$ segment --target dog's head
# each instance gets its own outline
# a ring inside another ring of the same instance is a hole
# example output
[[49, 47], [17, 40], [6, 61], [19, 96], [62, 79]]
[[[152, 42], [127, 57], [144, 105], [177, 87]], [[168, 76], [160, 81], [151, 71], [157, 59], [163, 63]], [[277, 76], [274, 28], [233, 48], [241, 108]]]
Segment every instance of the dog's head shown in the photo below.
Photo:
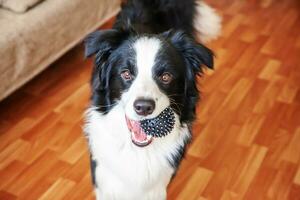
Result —
[[142, 120], [155, 118], [168, 108], [174, 111], [180, 123], [188, 123], [192, 122], [195, 116], [195, 109], [199, 96], [196, 84], [197, 76], [202, 74], [203, 66], [213, 68], [213, 54], [209, 49], [202, 45], [197, 43], [194, 39], [183, 32], [179, 31], [171, 31], [158, 35], [137, 35], [124, 31], [112, 29], [112, 30], [99, 31], [91, 34], [85, 39], [86, 53], [87, 57], [95, 55], [95, 65], [92, 80], [92, 98], [93, 106], [97, 107], [101, 113], [106, 114], [117, 104], [122, 105], [129, 129], [134, 132], [133, 137], [133, 142], [141, 147], [147, 145], [152, 141], [152, 136], [148, 135], [146, 136], [139, 125]]

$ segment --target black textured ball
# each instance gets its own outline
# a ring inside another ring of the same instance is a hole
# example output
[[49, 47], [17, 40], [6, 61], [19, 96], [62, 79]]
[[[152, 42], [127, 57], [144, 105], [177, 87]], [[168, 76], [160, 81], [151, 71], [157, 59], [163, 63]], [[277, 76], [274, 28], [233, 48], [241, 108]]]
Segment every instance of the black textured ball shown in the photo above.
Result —
[[175, 124], [175, 116], [173, 110], [169, 107], [168, 107], [160, 113], [157, 117], [150, 119], [143, 120], [139, 123], [141, 123], [141, 127], [146, 134], [155, 137], [163, 137], [169, 134], [172, 130]]

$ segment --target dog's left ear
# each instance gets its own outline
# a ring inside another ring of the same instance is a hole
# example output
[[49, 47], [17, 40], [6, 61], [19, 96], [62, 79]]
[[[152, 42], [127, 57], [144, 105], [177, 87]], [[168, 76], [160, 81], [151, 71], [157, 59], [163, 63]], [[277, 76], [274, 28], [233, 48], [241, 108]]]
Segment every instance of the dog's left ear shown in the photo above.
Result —
[[102, 59], [106, 57], [125, 40], [128, 36], [128, 32], [120, 30], [112, 29], [108, 30], [97, 31], [92, 33], [87, 36], [84, 41], [85, 47], [85, 57], [89, 57], [95, 54], [98, 54], [99, 59]]
[[168, 32], [162, 33], [163, 37], [167, 38], [178, 51], [182, 54], [188, 65], [190, 65], [193, 69], [193, 71], [197, 74], [202, 73], [202, 66], [204, 65], [209, 68], [212, 69], [214, 64], [213, 58], [214, 56], [212, 51], [203, 45], [199, 43], [196, 42], [193, 38], [182, 31], [166, 31]]

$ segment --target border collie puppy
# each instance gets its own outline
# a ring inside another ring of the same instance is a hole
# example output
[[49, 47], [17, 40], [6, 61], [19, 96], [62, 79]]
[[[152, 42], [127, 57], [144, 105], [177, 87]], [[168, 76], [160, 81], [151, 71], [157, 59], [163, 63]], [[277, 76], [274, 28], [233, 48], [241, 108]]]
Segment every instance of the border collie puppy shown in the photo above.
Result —
[[215, 14], [214, 10], [202, 2], [198, 3], [194, 0], [128, 0], [122, 7], [112, 30], [97, 31], [89, 35], [85, 40], [86, 56], [95, 56], [95, 63], [91, 83], [92, 90], [91, 105], [87, 112], [86, 117], [85, 132], [90, 146], [92, 176], [97, 199], [106, 200], [161, 200], [166, 199], [166, 189], [182, 158], [187, 144], [191, 139], [191, 125], [195, 117], [195, 107], [200, 95], [197, 89], [197, 76], [202, 74], [203, 67], [213, 68], [213, 53], [203, 45], [196, 42], [195, 37], [196, 33], [200, 33], [200, 39], [204, 41], [217, 36], [220, 28], [220, 18]]

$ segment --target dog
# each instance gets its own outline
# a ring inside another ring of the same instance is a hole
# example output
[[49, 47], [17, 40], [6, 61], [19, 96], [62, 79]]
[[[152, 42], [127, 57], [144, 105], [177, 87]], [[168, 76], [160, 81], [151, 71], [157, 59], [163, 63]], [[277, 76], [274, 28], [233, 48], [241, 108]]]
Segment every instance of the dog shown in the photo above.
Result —
[[197, 87], [197, 77], [202, 74], [205, 67], [213, 69], [213, 52], [202, 44], [196, 41], [197, 34], [203, 42], [217, 37], [220, 30], [220, 19], [213, 9], [203, 2], [194, 0], [129, 0], [124, 3], [112, 29], [97, 31], [87, 36], [85, 40], [85, 57], [94, 56], [94, 66], [91, 81], [92, 94], [91, 99], [91, 106], [87, 109], [84, 131], [88, 141], [91, 158], [91, 167], [92, 179], [97, 199], [106, 200], [162, 200], [167, 198], [166, 188], [174, 175], [183, 157], [187, 145], [191, 140], [191, 126], [195, 118], [195, 108], [200, 96]]

